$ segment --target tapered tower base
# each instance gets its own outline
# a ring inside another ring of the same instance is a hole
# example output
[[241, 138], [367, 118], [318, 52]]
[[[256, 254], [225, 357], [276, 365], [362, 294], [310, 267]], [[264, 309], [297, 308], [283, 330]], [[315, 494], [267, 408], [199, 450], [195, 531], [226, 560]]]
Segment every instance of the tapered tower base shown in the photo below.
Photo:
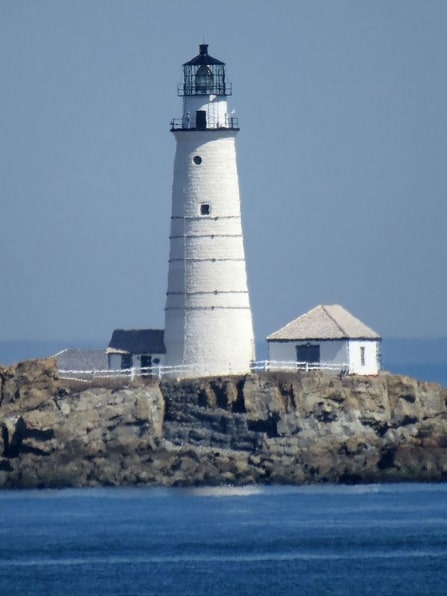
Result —
[[254, 343], [252, 319], [249, 299], [243, 241], [235, 144], [236, 130], [216, 130], [194, 131], [176, 130], [177, 147], [174, 168], [168, 285], [165, 326], [165, 341], [168, 365], [186, 367], [177, 376], [189, 376], [192, 369], [198, 376], [248, 372], [254, 356]]

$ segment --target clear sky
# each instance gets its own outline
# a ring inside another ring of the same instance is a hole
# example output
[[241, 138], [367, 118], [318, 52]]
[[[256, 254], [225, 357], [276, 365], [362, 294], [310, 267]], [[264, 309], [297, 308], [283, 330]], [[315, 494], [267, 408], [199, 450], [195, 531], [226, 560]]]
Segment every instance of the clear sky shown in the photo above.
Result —
[[181, 116], [181, 100], [175, 92], [181, 79], [181, 64], [197, 54], [200, 41], [209, 42], [209, 53], [227, 63], [227, 77], [234, 86], [229, 109], [236, 108], [241, 128], [237, 142], [247, 263], [257, 341], [319, 303], [340, 303], [385, 337], [447, 336], [446, 218], [447, 214], [447, 2], [443, 0], [233, 0], [206, 3], [184, 0], [0, 0], [0, 339], [56, 340], [79, 338], [108, 342], [113, 328], [163, 327], [172, 175], [175, 142], [169, 130], [170, 118]]

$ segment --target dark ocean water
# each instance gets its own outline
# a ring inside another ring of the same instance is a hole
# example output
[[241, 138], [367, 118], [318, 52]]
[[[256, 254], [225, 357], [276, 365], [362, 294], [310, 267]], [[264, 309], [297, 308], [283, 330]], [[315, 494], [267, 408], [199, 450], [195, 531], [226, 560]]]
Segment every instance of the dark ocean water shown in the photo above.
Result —
[[414, 363], [410, 364], [406, 363], [390, 363], [386, 368], [389, 372], [400, 375], [406, 375], [422, 381], [425, 381], [437, 383], [447, 388], [447, 363]]
[[83, 489], [0, 492], [0, 594], [131, 594], [279, 595], [284, 594], [311, 595], [394, 595], [444, 595], [447, 591], [447, 484], [431, 485], [397, 485], [284, 487], [280, 488], [150, 489]]

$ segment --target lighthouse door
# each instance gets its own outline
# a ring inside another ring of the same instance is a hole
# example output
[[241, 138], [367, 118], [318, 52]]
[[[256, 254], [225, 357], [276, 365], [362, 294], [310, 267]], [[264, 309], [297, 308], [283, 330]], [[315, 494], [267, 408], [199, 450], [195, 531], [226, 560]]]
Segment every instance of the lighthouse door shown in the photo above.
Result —
[[204, 110], [197, 110], [196, 113], [196, 128], [199, 130], [205, 130], [207, 126], [206, 119], [206, 111]]

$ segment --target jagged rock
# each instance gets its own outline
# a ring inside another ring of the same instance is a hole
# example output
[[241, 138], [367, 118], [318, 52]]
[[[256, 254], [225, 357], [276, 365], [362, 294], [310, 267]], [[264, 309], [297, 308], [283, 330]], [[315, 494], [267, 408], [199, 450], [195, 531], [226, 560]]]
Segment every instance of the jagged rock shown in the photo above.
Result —
[[57, 374], [57, 370], [54, 359], [46, 359], [42, 360], [31, 360], [20, 363], [13, 367], [4, 367], [0, 366], [0, 406], [11, 405], [11, 411], [21, 411], [32, 410], [49, 402], [47, 396], [56, 394], [60, 387]]
[[337, 377], [319, 371], [188, 380], [179, 382], [144, 379], [127, 386], [118, 381], [95, 386], [58, 380], [55, 360], [24, 362], [13, 367], [0, 367], [0, 487], [44, 487], [154, 484], [167, 486], [230, 483], [374, 482], [412, 480], [445, 480], [447, 476], [447, 390], [437, 385], [385, 374], [375, 377]]

